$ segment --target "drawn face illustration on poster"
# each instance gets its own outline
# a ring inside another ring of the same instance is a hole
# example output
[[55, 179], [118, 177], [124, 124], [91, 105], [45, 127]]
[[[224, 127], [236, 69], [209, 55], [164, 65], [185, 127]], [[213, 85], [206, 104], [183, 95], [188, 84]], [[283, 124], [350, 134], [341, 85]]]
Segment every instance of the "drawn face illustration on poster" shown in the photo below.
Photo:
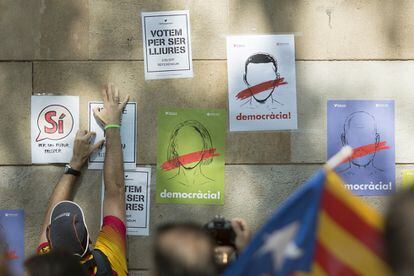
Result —
[[332, 100], [328, 102], [328, 159], [332, 156], [344, 146], [351, 146], [353, 150], [352, 156], [339, 165], [336, 170], [343, 178], [348, 189], [359, 195], [383, 195], [391, 193], [395, 190], [395, 157], [394, 134], [394, 105], [393, 101], [344, 100]]
[[[195, 185], [204, 185], [215, 180], [203, 173], [203, 166], [207, 166], [212, 163], [215, 156], [220, 156], [215, 151], [210, 133], [204, 125], [195, 120], [186, 120], [175, 127], [171, 134], [167, 152], [167, 161], [161, 166], [165, 171], [174, 170], [176, 174], [169, 179], [186, 186]], [[187, 142], [191, 139], [192, 143]]]
[[389, 149], [385, 142], [380, 141], [381, 137], [377, 129], [377, 122], [374, 116], [367, 112], [363, 111], [357, 111], [349, 115], [346, 119], [343, 126], [343, 131], [341, 135], [342, 146], [350, 145], [354, 150], [354, 158], [348, 161], [349, 166], [344, 171], [352, 170], [354, 167], [360, 169], [362, 168], [367, 169], [371, 169], [375, 171], [383, 172], [384, 171], [375, 165], [375, 158], [376, 152]]
[[157, 202], [162, 203], [212, 204], [224, 204], [224, 153], [226, 114], [224, 110], [216, 109], [166, 109], [160, 111], [158, 115], [157, 179]]
[[284, 105], [277, 100], [277, 93], [276, 89], [278, 86], [287, 84], [278, 71], [278, 64], [276, 59], [271, 55], [267, 53], [256, 53], [246, 58], [244, 69], [243, 80], [247, 88], [239, 92], [235, 96], [237, 100], [243, 101], [242, 106], [246, 105], [251, 108], [258, 104], [266, 104], [271, 108], [278, 108], [273, 104]]

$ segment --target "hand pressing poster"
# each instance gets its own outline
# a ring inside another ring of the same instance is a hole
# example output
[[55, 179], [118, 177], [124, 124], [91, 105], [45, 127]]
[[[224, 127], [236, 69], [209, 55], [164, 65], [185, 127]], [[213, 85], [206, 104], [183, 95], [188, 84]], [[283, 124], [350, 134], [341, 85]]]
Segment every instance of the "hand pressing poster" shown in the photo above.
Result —
[[225, 110], [217, 109], [170, 109], [159, 110], [158, 117], [157, 150], [157, 170], [156, 199], [157, 203], [211, 204], [224, 204], [224, 164], [226, 125], [227, 118]]
[[156, 79], [177, 78], [186, 78], [193, 77], [190, 28], [189, 11], [149, 12], [142, 12], [142, 25], [145, 75], [146, 80]]
[[20, 209], [21, 210], [0, 210], [0, 253], [7, 257], [5, 258], [8, 260], [12, 275], [23, 275], [23, 262], [25, 258], [24, 255], [24, 211]]
[[[124, 165], [124, 169], [134, 169], [136, 166], [136, 141], [137, 137], [136, 132], [136, 122], [137, 110], [136, 103], [132, 102], [128, 102], [125, 107], [122, 113], [122, 120], [120, 133], [123, 153]], [[93, 113], [93, 108], [103, 108], [103, 102], [89, 102], [89, 131], [92, 131], [96, 133], [95, 142], [105, 139], [105, 133], [103, 127], [96, 119]], [[105, 145], [102, 145], [100, 149], [93, 153], [89, 158], [88, 168], [102, 170], [104, 165], [105, 153]]]
[[353, 148], [353, 155], [349, 160], [345, 160], [336, 170], [343, 178], [347, 188], [358, 195], [387, 195], [395, 192], [395, 148], [394, 135], [395, 131], [394, 124], [394, 101], [388, 100], [383, 101], [353, 100], [330, 100], [327, 107], [328, 155], [328, 159], [334, 155], [344, 146], [348, 145]]
[[257, 35], [253, 36], [227, 36], [227, 52], [229, 107], [230, 131], [257, 131], [297, 129], [296, 79], [295, 72], [295, 48], [293, 35]]
[[[145, 236], [149, 236], [150, 203], [150, 194], [151, 172], [150, 168], [138, 167], [132, 170], [128, 170], [124, 171], [126, 210], [126, 219], [127, 235]], [[104, 181], [102, 184], [102, 203], [104, 198]]]
[[79, 127], [79, 97], [75, 96], [31, 96], [31, 142], [32, 164], [59, 163], [69, 163], [72, 156], [73, 146], [76, 133]]

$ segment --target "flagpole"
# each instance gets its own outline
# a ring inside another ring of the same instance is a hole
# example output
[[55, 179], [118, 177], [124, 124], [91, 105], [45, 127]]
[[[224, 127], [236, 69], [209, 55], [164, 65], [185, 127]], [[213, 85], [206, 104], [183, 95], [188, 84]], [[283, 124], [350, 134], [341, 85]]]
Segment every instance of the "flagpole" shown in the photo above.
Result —
[[345, 160], [352, 156], [353, 151], [352, 147], [348, 146], [345, 146], [341, 148], [341, 150], [329, 159], [324, 166], [325, 169], [329, 170], [333, 170], [338, 166]]

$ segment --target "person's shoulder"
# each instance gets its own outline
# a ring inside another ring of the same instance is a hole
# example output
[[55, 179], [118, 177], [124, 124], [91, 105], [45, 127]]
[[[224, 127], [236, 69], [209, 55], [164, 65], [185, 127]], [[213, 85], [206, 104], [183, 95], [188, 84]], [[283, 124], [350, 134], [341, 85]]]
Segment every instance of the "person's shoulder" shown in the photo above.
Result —
[[118, 232], [122, 233], [126, 233], [126, 227], [124, 222], [116, 216], [108, 215], [103, 218], [103, 221], [102, 228], [109, 227], [113, 228], [114, 229]]

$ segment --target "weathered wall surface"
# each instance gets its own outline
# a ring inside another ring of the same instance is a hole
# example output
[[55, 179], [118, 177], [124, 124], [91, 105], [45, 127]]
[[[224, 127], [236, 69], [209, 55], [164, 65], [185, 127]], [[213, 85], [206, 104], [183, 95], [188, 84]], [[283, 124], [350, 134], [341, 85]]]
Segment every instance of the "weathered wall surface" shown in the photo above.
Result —
[[[44, 0], [0, 0], [0, 209], [24, 208], [26, 213], [26, 255], [31, 254], [35, 248], [48, 197], [63, 170], [61, 166], [32, 166], [30, 152], [30, 95], [37, 93], [53, 93], [59, 95], [79, 95], [81, 104], [81, 127], [87, 127], [87, 101], [100, 99], [100, 87], [109, 80], [119, 86], [122, 93], [129, 93], [138, 103], [138, 164], [154, 166], [156, 157], [156, 112], [159, 107], [227, 107], [226, 34], [296, 33], [296, 44], [299, 130], [290, 132], [228, 134], [226, 156], [226, 198], [224, 207], [171, 205], [156, 205], [154, 199], [151, 208], [151, 227], [165, 221], [193, 219], [204, 223], [216, 214], [222, 214], [227, 217], [242, 216], [256, 229], [281, 202], [325, 161], [326, 149], [326, 99], [396, 99], [396, 124], [397, 182], [400, 183], [401, 170], [414, 167], [414, 149], [411, 141], [414, 134], [414, 96], [414, 22], [411, 16], [414, 12], [414, 2], [406, 0], [353, 0], [349, 1], [329, 0], [257, 0], [191, 0], [158, 1], [114, 0], [72, 0], [66, 1]], [[140, 11], [190, 9], [195, 77], [191, 79], [144, 81]], [[95, 171], [85, 171], [76, 199], [84, 207], [92, 234], [96, 236], [99, 228], [100, 192], [101, 174]], [[150, 238], [130, 237], [128, 243], [129, 267], [133, 276], [145, 275], [150, 265]], [[365, 199], [381, 211], [385, 209], [387, 197], [370, 197]], [[156, 180], [154, 174], [152, 188], [154, 193]]]

